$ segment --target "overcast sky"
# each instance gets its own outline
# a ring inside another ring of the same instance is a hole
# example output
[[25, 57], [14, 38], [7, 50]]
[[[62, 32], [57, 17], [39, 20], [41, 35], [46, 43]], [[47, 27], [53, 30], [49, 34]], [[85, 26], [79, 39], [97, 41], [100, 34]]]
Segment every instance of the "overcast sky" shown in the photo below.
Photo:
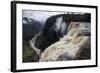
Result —
[[[40, 11], [28, 10], [23, 10], [23, 17], [34, 18], [36, 20], [44, 22], [46, 21], [46, 19], [54, 15], [61, 14], [68, 14], [70, 12], [56, 12], [44, 11]], [[73, 13], [76, 14], [84, 14], [82, 13]], [[71, 11], [70, 14], [72, 13]]]
[[52, 12], [40, 11], [35, 11], [23, 10], [23, 17], [34, 18], [35, 20], [42, 21], [46, 21], [46, 19], [53, 15], [62, 14], [66, 13], [67, 15], [67, 12]]

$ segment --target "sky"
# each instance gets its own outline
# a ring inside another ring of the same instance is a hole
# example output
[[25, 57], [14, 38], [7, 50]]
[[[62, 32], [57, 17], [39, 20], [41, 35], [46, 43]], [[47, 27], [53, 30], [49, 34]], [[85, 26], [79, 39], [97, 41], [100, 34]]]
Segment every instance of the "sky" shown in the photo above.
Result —
[[[23, 10], [23, 15], [22, 13], [23, 17], [34, 18], [35, 20], [45, 22], [47, 18], [48, 18], [54, 15], [61, 14], [69, 14], [67, 13], [71, 14], [71, 12], [56, 12], [44, 11], [40, 11], [28, 10]], [[81, 14], [83, 13], [79, 13], [77, 14]], [[74, 14], [76, 14], [75, 12]]]
[[34, 18], [34, 19], [40, 21], [44, 21], [42, 22], [46, 21], [46, 19], [54, 15], [61, 14], [67, 13], [66, 14], [68, 13], [66, 12], [53, 12], [41, 11], [35, 11], [27, 10], [23, 10], [23, 17]]

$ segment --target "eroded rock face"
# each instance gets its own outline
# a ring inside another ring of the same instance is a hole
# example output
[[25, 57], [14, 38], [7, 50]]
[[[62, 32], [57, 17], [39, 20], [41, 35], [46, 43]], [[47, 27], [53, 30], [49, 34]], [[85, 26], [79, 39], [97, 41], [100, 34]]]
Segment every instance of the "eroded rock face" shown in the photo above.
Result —
[[[88, 22], [88, 24], [91, 20], [91, 18], [90, 14], [86, 13], [87, 14], [61, 14], [52, 16], [46, 20], [44, 28], [41, 32], [38, 32], [40, 33], [35, 36], [35, 42], [33, 42], [34, 46], [40, 50], [42, 52], [49, 46], [54, 43], [60, 40], [60, 38], [61, 38], [69, 32], [67, 31], [71, 28], [68, 28], [70, 23], [70, 22], [74, 21], [72, 22]], [[32, 41], [34, 38], [33, 36]], [[83, 24], [82, 25], [83, 27]], [[32, 45], [32, 42], [31, 43]]]
[[[76, 46], [77, 42], [79, 42], [81, 40], [87, 40], [85, 39], [89, 40], [86, 38], [90, 38], [91, 33], [90, 32], [90, 18], [91, 20], [90, 14], [76, 15], [78, 14], [74, 15], [66, 14], [62, 14], [60, 15], [53, 16], [47, 19], [45, 26], [43, 30], [44, 31], [42, 31], [36, 35], [35, 36], [35, 37], [30, 40], [30, 44], [33, 49], [34, 50], [35, 50], [37, 54], [38, 54], [40, 58], [41, 56], [40, 61], [56, 61], [67, 60], [80, 59], [82, 58], [79, 58], [80, 54], [79, 49], [83, 47], [79, 45]], [[61, 50], [60, 49], [64, 51], [65, 52], [58, 51], [61, 53], [57, 53], [58, 54], [60, 54], [56, 56], [56, 52], [55, 47], [57, 50]], [[53, 45], [56, 44], [56, 46], [53, 48], [51, 46], [55, 46]], [[76, 48], [77, 51], [73, 50], [73, 48]], [[74, 51], [74, 56], [72, 56], [73, 52], [71, 51]], [[86, 59], [86, 58], [89, 59], [86, 57], [81, 59]], [[47, 54], [49, 58], [45, 58], [47, 57]], [[49, 50], [48, 48], [50, 48], [50, 52]], [[85, 41], [84, 41], [85, 43], [87, 42]], [[57, 47], [58, 44], [59, 47]], [[64, 49], [65, 47], [67, 49]], [[54, 56], [53, 54], [54, 51]], [[79, 52], [78, 54], [76, 53]], [[90, 54], [89, 57], [90, 59]], [[77, 32], [76, 30], [77, 28]], [[63, 49], [61, 49], [62, 47]], [[42, 56], [41, 54], [42, 52]], [[83, 53], [82, 55], [84, 55]], [[77, 58], [76, 56], [77, 54]], [[75, 22], [72, 22], [73, 21]], [[76, 38], [77, 37], [79, 38]], [[66, 41], [68, 42], [65, 42]], [[89, 43], [90, 45], [90, 42]], [[75, 47], [72, 47], [73, 46]], [[90, 49], [90, 46], [89, 47]]]
[[[89, 40], [89, 35], [85, 35], [83, 34], [82, 36], [82, 33], [86, 33], [89, 31], [85, 32], [87, 31], [84, 32], [84, 30], [85, 30], [90, 28], [86, 28], [82, 26], [80, 25], [82, 24], [86, 25], [84, 24], [86, 23], [74, 22], [69, 23], [74, 25], [71, 25], [71, 29], [69, 30], [67, 35], [66, 35], [61, 39], [59, 40], [61, 41], [59, 41], [54, 44], [53, 44], [47, 48], [46, 49], [42, 54], [40, 60], [41, 62], [48, 61], [63, 61], [70, 60], [79, 59], [79, 55], [80, 56], [82, 51], [86, 52], [85, 51], [87, 50], [84, 50], [84, 45], [86, 49], [87, 43]], [[83, 30], [83, 27], [85, 29]], [[89, 46], [88, 46], [89, 48], [91, 47]], [[86, 55], [87, 57], [89, 56], [87, 55]]]
[[[90, 25], [89, 27], [90, 23], [82, 22], [71, 22], [69, 27], [68, 34], [66, 35], [57, 42], [47, 47], [41, 55], [41, 50], [37, 49], [39, 48], [33, 47], [37, 53], [37, 55], [38, 53], [40, 57], [39, 61], [41, 62], [48, 61], [60, 61], [75, 60], [86, 59], [90, 59]], [[36, 42], [34, 41], [35, 39], [35, 38], [31, 40], [30, 43], [32, 42]], [[38, 33], [37, 37], [39, 35]], [[33, 45], [34, 47], [34, 44]]]

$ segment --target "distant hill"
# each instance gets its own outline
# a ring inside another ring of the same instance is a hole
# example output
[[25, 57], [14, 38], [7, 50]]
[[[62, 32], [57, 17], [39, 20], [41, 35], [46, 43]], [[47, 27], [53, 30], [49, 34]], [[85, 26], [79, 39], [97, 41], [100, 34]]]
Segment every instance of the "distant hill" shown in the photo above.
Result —
[[23, 21], [22, 25], [23, 23], [23, 40], [27, 41], [34, 37], [34, 35], [41, 31], [43, 28], [43, 24], [45, 23], [41, 22], [40, 22], [30, 18], [25, 17], [22, 19]]

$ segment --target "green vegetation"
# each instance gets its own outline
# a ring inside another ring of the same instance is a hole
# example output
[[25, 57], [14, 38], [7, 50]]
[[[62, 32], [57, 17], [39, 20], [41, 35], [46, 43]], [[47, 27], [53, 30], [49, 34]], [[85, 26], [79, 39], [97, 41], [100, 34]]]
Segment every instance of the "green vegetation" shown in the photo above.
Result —
[[23, 57], [23, 62], [37, 62], [39, 58], [38, 57], [34, 50], [32, 49], [29, 43], [30, 42], [24, 41], [23, 42], [23, 55], [22, 59]]

